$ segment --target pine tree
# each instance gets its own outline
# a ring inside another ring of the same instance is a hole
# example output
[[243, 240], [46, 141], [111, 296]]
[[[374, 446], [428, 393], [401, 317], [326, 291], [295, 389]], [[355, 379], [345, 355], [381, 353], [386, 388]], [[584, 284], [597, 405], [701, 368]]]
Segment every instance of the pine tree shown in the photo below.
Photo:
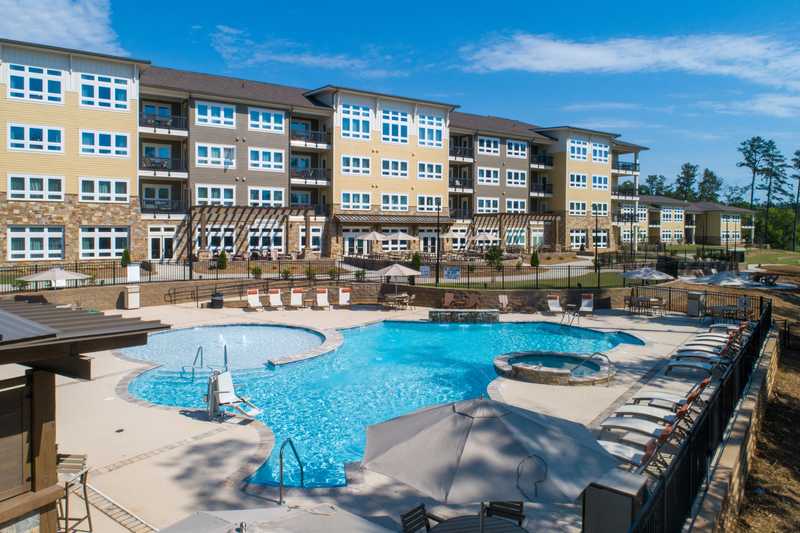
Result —
[[737, 167], [745, 167], [751, 170], [751, 182], [749, 187], [750, 193], [750, 209], [753, 209], [754, 201], [754, 192], [756, 188], [756, 179], [761, 172], [765, 154], [765, 150], [767, 142], [760, 136], [755, 136], [741, 143], [738, 150], [742, 155], [742, 161], [737, 163]]
[[645, 184], [640, 184], [640, 189], [645, 189], [644, 192], [640, 190], [640, 194], [659, 195], [665, 195], [669, 193], [669, 189], [666, 183], [666, 177], [662, 175], [648, 175]]
[[768, 242], [769, 217], [773, 201], [781, 201], [791, 194], [789, 190], [789, 179], [786, 171], [788, 166], [785, 157], [780, 151], [774, 141], [770, 140], [764, 144], [763, 159], [762, 167], [760, 173], [762, 181], [756, 188], [766, 192], [766, 199], [763, 234], [763, 243]]
[[697, 197], [698, 200], [715, 202], [719, 202], [719, 196], [722, 186], [722, 180], [710, 169], [706, 168], [703, 172], [703, 175], [699, 183]]
[[686, 201], [692, 201], [696, 198], [695, 186], [699, 169], [699, 166], [687, 162], [682, 165], [680, 173], [677, 175], [674, 188], [674, 197]]
[[796, 192], [794, 208], [794, 221], [792, 235], [792, 250], [796, 251], [797, 230], [798, 222], [798, 207], [800, 203], [800, 148], [794, 152], [792, 160], [792, 168], [798, 172], [793, 173], [792, 178], [796, 180]]

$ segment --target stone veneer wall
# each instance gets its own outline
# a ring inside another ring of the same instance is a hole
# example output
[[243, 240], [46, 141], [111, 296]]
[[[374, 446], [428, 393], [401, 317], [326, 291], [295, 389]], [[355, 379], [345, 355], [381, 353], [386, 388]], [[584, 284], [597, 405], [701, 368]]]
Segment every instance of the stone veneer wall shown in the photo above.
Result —
[[[570, 250], [570, 230], [574, 229], [587, 230], [586, 250], [593, 250], [593, 232], [595, 228], [595, 217], [591, 215], [591, 202], [587, 202], [587, 215], [583, 216], [578, 216], [570, 215], [565, 212], [562, 217], [563, 222], [562, 225], [563, 232], [560, 236], [566, 250]], [[618, 243], [615, 241], [614, 236], [612, 220], [610, 216], [602, 217], [597, 217], [597, 227], [601, 230], [608, 230], [608, 247], [604, 249], [600, 247], [599, 251], [612, 251], [618, 249]]]

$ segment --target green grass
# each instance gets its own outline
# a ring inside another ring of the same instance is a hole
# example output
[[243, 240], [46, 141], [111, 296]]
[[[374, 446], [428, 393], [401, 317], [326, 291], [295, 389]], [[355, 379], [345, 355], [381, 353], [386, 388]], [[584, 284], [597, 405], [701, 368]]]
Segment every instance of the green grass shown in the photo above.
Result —
[[800, 253], [786, 250], [775, 250], [759, 249], [746, 253], [746, 262], [752, 264], [771, 264], [794, 265], [800, 265]]

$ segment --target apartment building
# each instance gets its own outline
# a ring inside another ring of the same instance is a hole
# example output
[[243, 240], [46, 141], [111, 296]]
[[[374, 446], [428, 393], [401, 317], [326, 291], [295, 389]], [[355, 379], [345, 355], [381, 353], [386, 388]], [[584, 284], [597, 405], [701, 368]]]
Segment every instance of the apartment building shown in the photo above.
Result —
[[0, 43], [0, 117], [4, 118], [0, 133], [0, 168], [4, 169], [0, 183], [0, 218], [3, 222], [0, 244], [6, 262], [35, 261], [78, 261], [119, 257], [126, 248], [141, 257], [145, 250], [136, 247], [144, 242], [139, 219], [137, 118], [139, 110], [139, 72], [148, 65], [146, 61], [48, 46], [35, 45], [3, 39]]
[[640, 195], [639, 202], [648, 210], [648, 242], [652, 244], [684, 244], [733, 245], [753, 242], [753, 210], [731, 206], [713, 202], [688, 202], [663, 196]]

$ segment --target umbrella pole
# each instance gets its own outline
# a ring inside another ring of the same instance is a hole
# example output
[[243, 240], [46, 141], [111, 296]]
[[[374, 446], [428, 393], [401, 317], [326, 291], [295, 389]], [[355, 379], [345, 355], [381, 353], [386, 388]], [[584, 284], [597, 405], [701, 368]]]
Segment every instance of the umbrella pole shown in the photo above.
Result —
[[480, 505], [479, 525], [479, 529], [480, 533], [484, 533], [484, 523], [485, 509], [485, 505], [483, 501], [482, 501]]

